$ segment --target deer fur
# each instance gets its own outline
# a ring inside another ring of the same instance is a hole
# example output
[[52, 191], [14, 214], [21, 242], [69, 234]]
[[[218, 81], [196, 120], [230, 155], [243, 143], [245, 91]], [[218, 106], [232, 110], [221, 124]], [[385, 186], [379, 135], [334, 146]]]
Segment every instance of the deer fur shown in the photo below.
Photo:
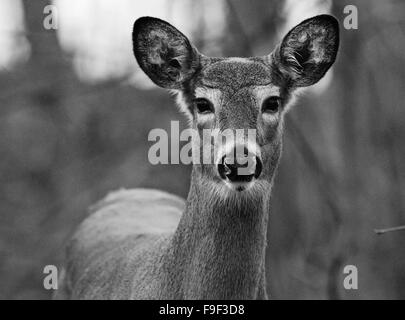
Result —
[[[166, 22], [156, 18], [142, 17], [135, 22], [133, 36], [135, 57], [143, 71], [158, 85], [178, 93], [182, 111], [188, 115], [191, 127], [201, 132], [204, 128], [257, 129], [257, 141], [263, 166], [261, 175], [248, 190], [238, 191], [226, 185], [218, 176], [214, 165], [193, 164], [190, 190], [186, 202], [178, 197], [161, 191], [143, 189], [123, 190], [112, 193], [91, 209], [91, 214], [79, 227], [68, 245], [65, 266], [55, 298], [86, 299], [267, 299], [265, 265], [268, 221], [270, 212], [270, 195], [282, 148], [283, 120], [289, 103], [296, 89], [314, 84], [326, 73], [335, 60], [339, 42], [338, 23], [334, 17], [322, 15], [304, 21], [290, 31], [272, 53], [264, 57], [244, 58], [209, 58], [199, 53], [182, 33]], [[208, 114], [199, 114], [193, 101], [200, 96], [211, 101], [215, 110]], [[277, 96], [281, 104], [275, 113], [263, 111], [262, 106], [267, 96]]]

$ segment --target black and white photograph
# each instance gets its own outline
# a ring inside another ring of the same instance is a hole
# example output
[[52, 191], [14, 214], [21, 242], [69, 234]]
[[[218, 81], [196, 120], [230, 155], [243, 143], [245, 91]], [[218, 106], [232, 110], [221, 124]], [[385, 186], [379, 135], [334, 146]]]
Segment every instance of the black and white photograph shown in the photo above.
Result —
[[396, 0], [66, 0], [0, 0], [0, 300], [154, 300], [146, 318], [178, 319], [206, 317], [256, 319], [247, 300], [404, 300], [405, 292], [405, 2]]

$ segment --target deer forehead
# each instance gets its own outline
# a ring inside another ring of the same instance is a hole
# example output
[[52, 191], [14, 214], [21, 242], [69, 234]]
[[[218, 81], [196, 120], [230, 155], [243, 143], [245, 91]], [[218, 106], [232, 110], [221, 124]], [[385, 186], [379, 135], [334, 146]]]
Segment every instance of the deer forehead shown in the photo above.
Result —
[[229, 91], [238, 89], [249, 86], [261, 86], [271, 84], [272, 80], [271, 71], [261, 58], [211, 58], [203, 64], [200, 76], [200, 84], [206, 87], [210, 87], [224, 89]]
[[203, 97], [208, 99], [216, 106], [222, 106], [231, 104], [235, 106], [248, 105], [252, 106], [260, 104], [266, 98], [270, 96], [279, 96], [281, 92], [280, 86], [276, 85], [272, 78], [271, 69], [259, 58], [214, 58], [204, 63], [198, 79], [195, 84], [194, 93], [196, 97]]

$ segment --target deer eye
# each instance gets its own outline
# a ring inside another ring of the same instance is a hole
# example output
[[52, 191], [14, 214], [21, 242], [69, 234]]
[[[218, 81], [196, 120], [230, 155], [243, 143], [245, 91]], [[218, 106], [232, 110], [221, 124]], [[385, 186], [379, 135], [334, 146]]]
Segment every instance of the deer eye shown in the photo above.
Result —
[[274, 113], [278, 112], [281, 106], [281, 101], [280, 97], [275, 96], [271, 96], [264, 101], [262, 105], [262, 112], [265, 113]]
[[208, 100], [204, 98], [198, 98], [194, 100], [194, 104], [197, 109], [198, 113], [205, 114], [211, 113], [214, 111], [212, 103]]

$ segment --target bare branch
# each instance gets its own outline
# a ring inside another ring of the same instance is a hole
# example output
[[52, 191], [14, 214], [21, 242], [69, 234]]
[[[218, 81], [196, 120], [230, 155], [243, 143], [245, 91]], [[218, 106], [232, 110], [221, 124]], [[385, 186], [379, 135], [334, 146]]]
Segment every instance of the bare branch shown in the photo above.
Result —
[[374, 232], [378, 235], [390, 232], [405, 230], [405, 225], [401, 226], [393, 227], [390, 228], [382, 229], [375, 229]]

